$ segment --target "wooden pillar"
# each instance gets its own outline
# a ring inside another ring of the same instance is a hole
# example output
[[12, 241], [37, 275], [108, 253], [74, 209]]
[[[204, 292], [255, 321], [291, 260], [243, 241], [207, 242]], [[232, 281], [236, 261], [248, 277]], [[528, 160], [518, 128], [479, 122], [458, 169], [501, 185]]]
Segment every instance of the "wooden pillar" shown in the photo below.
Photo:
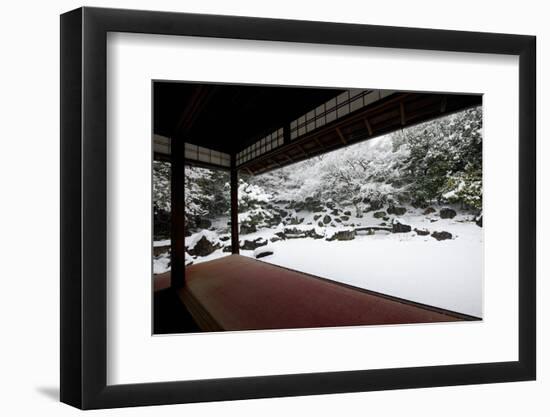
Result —
[[236, 155], [232, 153], [231, 158], [230, 183], [231, 203], [230, 213], [231, 229], [231, 236], [232, 254], [239, 254], [239, 235], [238, 212], [238, 171], [236, 165]]
[[285, 123], [283, 127], [283, 140], [284, 144], [286, 144], [290, 143], [291, 139], [290, 129], [290, 125], [289, 123]]
[[171, 286], [176, 289], [184, 286], [185, 280], [184, 273], [185, 275], [185, 189], [184, 185], [185, 181], [184, 152], [185, 146], [183, 138], [176, 139], [172, 138], [171, 149]]

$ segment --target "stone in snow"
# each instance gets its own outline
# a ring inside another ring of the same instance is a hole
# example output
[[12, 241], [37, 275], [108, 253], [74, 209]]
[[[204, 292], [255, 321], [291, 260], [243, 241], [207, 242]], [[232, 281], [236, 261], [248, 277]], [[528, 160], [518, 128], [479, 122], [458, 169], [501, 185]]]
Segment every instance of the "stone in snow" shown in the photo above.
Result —
[[396, 220], [395, 220], [392, 225], [392, 233], [407, 233], [411, 231], [412, 229], [410, 225], [403, 224]]
[[405, 207], [390, 206], [389, 208], [388, 206], [387, 213], [390, 214], [394, 214], [400, 216], [406, 213], [406, 211], [407, 211]]
[[257, 259], [272, 255], [274, 254], [274, 249], [268, 246], [263, 246], [254, 250], [254, 257]]
[[253, 233], [257, 231], [256, 225], [255, 224], [251, 224], [243, 223], [240, 226], [240, 234], [244, 234], [242, 235]]
[[193, 248], [189, 250], [189, 254], [196, 256], [206, 256], [212, 253], [219, 248], [219, 245], [210, 241], [206, 236], [202, 236], [197, 242]]
[[475, 222], [477, 226], [482, 227], [482, 215], [481, 215], [477, 218], [476, 218]]
[[446, 207], [445, 207], [440, 210], [440, 217], [443, 219], [451, 219], [455, 217], [457, 213], [456, 212], [456, 211], [450, 208]]
[[263, 238], [258, 238], [254, 240], [245, 240], [243, 244], [242, 244], [240, 248], [244, 250], [254, 250], [259, 247], [267, 245], [267, 240]]
[[328, 241], [335, 241], [333, 240], [344, 241], [356, 239], [355, 238], [356, 233], [355, 230], [339, 230], [341, 231], [337, 231], [331, 236], [326, 239]]
[[444, 240], [452, 239], [452, 234], [446, 231], [443, 231], [439, 232], [435, 231], [430, 235], [434, 238], [439, 241]]

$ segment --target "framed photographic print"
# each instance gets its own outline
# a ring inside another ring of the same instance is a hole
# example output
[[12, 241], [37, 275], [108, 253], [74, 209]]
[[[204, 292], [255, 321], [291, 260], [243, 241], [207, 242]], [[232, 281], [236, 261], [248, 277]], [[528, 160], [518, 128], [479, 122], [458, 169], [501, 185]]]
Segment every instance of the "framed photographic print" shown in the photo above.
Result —
[[61, 15], [61, 401], [85, 409], [531, 380], [536, 376], [535, 327], [535, 38], [529, 36], [240, 17], [90, 8], [82, 8]]

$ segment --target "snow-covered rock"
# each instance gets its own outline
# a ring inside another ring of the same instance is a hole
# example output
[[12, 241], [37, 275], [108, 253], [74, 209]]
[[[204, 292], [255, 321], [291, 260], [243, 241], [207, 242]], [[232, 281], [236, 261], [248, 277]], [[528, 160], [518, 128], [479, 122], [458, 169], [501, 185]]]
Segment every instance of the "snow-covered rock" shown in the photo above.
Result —
[[457, 213], [456, 212], [454, 209], [447, 207], [445, 207], [440, 210], [440, 217], [443, 219], [451, 219], [455, 217]]
[[218, 236], [215, 232], [207, 230], [203, 230], [193, 235], [188, 239], [186, 239], [186, 243], [187, 249], [190, 254], [194, 256], [206, 256], [210, 254], [221, 247], [221, 244]]
[[343, 241], [356, 239], [355, 238], [356, 233], [354, 229], [350, 228], [338, 228], [340, 229], [336, 229], [328, 231], [327, 232], [325, 236], [327, 241], [336, 241], [334, 240]]
[[425, 236], [430, 234], [429, 230], [424, 228], [420, 229], [421, 228], [414, 228], [414, 231], [420, 236]]
[[261, 246], [263, 247], [259, 247], [254, 250], [254, 257], [257, 259], [272, 255], [274, 254], [274, 249], [270, 246]]
[[434, 238], [439, 241], [444, 240], [452, 239], [452, 234], [446, 231], [443, 231], [439, 232], [435, 231], [430, 235]]
[[241, 244], [240, 248], [244, 250], [254, 250], [259, 247], [267, 245], [268, 241], [264, 238], [260, 237], [253, 240], [246, 240]]
[[[156, 274], [161, 274], [170, 271], [170, 261], [171, 261], [169, 253], [166, 252], [154, 258], [153, 267], [153, 273]], [[186, 267], [187, 265], [187, 254], [186, 252]]]
[[391, 206], [389, 208], [388, 206], [387, 212], [388, 214], [392, 214], [400, 216], [405, 214], [407, 210], [405, 207]]
[[403, 223], [399, 220], [394, 218], [394, 222], [392, 224], [392, 233], [406, 233], [411, 232], [412, 229], [411, 226]]
[[482, 227], [483, 224], [482, 219], [483, 216], [481, 215], [479, 215], [475, 220], [476, 225], [480, 227]]

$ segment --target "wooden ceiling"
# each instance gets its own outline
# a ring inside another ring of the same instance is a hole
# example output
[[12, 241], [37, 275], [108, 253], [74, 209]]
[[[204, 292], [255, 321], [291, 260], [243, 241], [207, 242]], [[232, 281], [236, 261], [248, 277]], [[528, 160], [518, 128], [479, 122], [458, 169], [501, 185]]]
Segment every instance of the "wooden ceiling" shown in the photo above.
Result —
[[239, 169], [243, 169], [250, 174], [256, 175], [300, 161], [359, 142], [393, 132], [397, 130], [475, 106], [482, 104], [482, 95], [421, 93], [398, 92], [333, 122], [304, 135], [288, 143], [283, 146], [239, 166]]
[[186, 142], [229, 154], [239, 151], [258, 138], [279, 128], [344, 91], [340, 89], [328, 88], [288, 87], [257, 85], [189, 83], [181, 82], [155, 81], [153, 85], [154, 121], [154, 133], [175, 140], [182, 139]]
[[[290, 123], [343, 93], [345, 89], [225, 84], [213, 84], [155, 81], [153, 86], [154, 100], [154, 134], [233, 155], [254, 143], [263, 136], [283, 127], [288, 128]], [[356, 143], [390, 133], [403, 128], [482, 104], [482, 96], [471, 94], [404, 92], [386, 92], [375, 101], [293, 139], [286, 132], [283, 144], [239, 164], [238, 169], [256, 175]]]

